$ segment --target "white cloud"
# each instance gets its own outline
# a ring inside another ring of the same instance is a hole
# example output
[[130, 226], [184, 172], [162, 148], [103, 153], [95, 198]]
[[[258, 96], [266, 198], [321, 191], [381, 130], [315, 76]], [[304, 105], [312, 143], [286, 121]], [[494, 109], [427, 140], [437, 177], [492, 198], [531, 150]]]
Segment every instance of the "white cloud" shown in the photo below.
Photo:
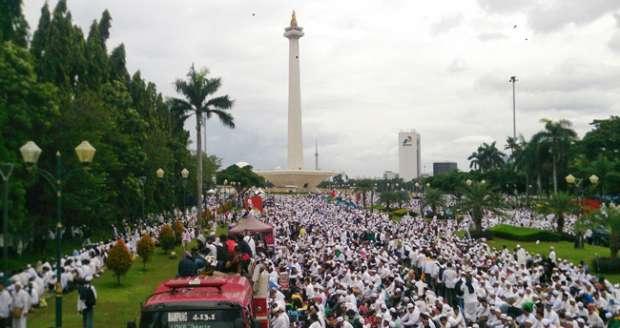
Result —
[[459, 73], [463, 72], [467, 70], [467, 66], [466, 61], [460, 58], [455, 58], [450, 64], [447, 69], [448, 72], [453, 73]]
[[501, 33], [488, 32], [484, 32], [486, 33], [481, 33], [478, 35], [478, 39], [483, 42], [497, 40], [507, 39], [509, 37], [505, 34]]
[[452, 141], [453, 143], [462, 144], [467, 144], [476, 146], [486, 142], [487, 143], [493, 142], [494, 139], [490, 136], [483, 136], [476, 135], [472, 136], [466, 136], [458, 138]]
[[509, 14], [525, 14], [529, 27], [538, 32], [547, 33], [559, 30], [569, 24], [573, 24], [578, 26], [588, 24], [596, 20], [602, 16], [620, 8], [620, 1], [614, 0], [547, 0], [543, 1], [537, 0], [512, 0], [508, 1], [498, 0], [478, 0], [480, 7], [490, 13]]
[[439, 21], [431, 25], [431, 34], [435, 36], [444, 33], [448, 32], [453, 29], [459, 26], [463, 23], [464, 18], [463, 14], [459, 13], [457, 14], [453, 14], [449, 16], [442, 17]]

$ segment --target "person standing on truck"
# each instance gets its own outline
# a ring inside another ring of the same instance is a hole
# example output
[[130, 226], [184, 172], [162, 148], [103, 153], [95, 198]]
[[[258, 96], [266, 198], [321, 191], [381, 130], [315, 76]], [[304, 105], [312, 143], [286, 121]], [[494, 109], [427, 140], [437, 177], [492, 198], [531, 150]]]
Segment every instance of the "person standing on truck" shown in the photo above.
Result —
[[94, 328], [94, 308], [96, 301], [97, 296], [95, 287], [91, 285], [92, 280], [92, 276], [87, 276], [84, 280], [81, 286], [78, 287], [78, 295], [77, 308], [78, 312], [82, 314], [82, 328]]
[[238, 248], [241, 258], [241, 269], [244, 274], [248, 274], [248, 269], [252, 255], [252, 251], [250, 246], [249, 245], [241, 235], [240, 234], [237, 238], [237, 242]]
[[197, 269], [193, 258], [191, 253], [187, 252], [186, 251], [178, 266], [178, 271], [177, 276], [180, 277], [189, 277], [196, 276], [197, 274]]

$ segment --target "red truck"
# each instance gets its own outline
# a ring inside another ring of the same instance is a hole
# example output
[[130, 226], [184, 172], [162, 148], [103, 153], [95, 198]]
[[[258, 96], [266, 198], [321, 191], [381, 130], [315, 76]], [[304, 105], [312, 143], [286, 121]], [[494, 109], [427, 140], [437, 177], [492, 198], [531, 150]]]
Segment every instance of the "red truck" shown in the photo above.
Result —
[[267, 328], [269, 324], [269, 312], [266, 292], [257, 293], [264, 296], [254, 296], [252, 284], [246, 277], [239, 275], [222, 275], [218, 276], [202, 276], [186, 278], [177, 278], [164, 281], [146, 301], [142, 307], [139, 328], [253, 328], [258, 327]]

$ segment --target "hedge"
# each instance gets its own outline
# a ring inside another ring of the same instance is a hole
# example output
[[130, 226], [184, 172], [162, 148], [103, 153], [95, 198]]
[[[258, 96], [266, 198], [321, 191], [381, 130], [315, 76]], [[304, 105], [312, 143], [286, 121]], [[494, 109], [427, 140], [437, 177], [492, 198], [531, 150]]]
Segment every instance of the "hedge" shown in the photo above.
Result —
[[497, 225], [487, 230], [494, 237], [511, 240], [520, 241], [560, 241], [564, 240], [569, 241], [573, 240], [572, 236], [564, 233], [561, 234], [553, 231], [543, 230], [532, 228], [520, 227], [502, 224], [501, 225]]
[[613, 259], [609, 257], [601, 257], [592, 259], [591, 267], [599, 274], [603, 273], [612, 274], [616, 274], [620, 273], [620, 258]]

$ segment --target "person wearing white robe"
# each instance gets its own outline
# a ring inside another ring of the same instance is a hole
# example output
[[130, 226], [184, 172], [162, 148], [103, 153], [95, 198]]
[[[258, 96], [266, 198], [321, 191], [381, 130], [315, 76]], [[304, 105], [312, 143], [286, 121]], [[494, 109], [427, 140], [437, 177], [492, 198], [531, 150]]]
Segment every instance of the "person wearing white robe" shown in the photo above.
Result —
[[14, 284], [15, 291], [13, 295], [13, 299], [11, 307], [12, 310], [21, 309], [21, 315], [18, 317], [13, 317], [12, 324], [12, 328], [27, 328], [27, 315], [30, 308], [30, 298], [28, 294], [22, 287], [21, 283], [18, 282]]
[[278, 305], [274, 310], [273, 313], [272, 320], [270, 324], [270, 328], [289, 328], [290, 326], [290, 321], [288, 316], [284, 310], [284, 308], [282, 305]]

